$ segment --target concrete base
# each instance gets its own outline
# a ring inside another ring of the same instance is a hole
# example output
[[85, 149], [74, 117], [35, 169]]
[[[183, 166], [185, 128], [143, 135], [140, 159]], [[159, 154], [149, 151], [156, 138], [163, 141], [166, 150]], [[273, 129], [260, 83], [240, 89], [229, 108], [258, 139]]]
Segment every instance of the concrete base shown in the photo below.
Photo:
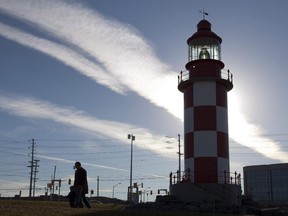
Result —
[[216, 184], [210, 183], [204, 184], [182, 183], [177, 183], [179, 184], [170, 185], [170, 195], [174, 196], [178, 200], [184, 202], [217, 203], [225, 203], [231, 205], [237, 206], [241, 206], [241, 185], [225, 184]]

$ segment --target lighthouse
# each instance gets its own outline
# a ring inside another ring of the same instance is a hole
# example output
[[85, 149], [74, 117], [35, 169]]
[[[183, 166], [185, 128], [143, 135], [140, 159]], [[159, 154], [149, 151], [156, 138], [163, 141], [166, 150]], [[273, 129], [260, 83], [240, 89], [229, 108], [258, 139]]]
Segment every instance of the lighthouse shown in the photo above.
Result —
[[185, 171], [189, 170], [189, 178], [195, 183], [221, 183], [229, 181], [230, 166], [229, 165], [229, 150], [228, 119], [227, 94], [233, 87], [232, 75], [229, 71], [223, 70], [224, 64], [221, 60], [221, 44], [222, 40], [218, 35], [211, 31], [211, 23], [204, 19], [197, 24], [197, 32], [192, 35], [187, 41], [188, 47], [188, 62], [185, 66], [187, 70], [181, 73], [178, 79], [178, 88], [184, 95], [184, 149]]
[[180, 73], [178, 77], [178, 90], [182, 92], [184, 96], [184, 163], [185, 167], [184, 171], [170, 172], [170, 194], [178, 200], [188, 202], [186, 201], [207, 202], [214, 203], [219, 201], [230, 205], [240, 205], [241, 189], [241, 175], [230, 171], [229, 150], [228, 117], [227, 94], [233, 87], [233, 77], [229, 70], [224, 69], [224, 64], [221, 59], [221, 47], [222, 39], [211, 30], [211, 23], [203, 18], [197, 25], [197, 32], [187, 39], [188, 49], [188, 61], [186, 65], [186, 70]]

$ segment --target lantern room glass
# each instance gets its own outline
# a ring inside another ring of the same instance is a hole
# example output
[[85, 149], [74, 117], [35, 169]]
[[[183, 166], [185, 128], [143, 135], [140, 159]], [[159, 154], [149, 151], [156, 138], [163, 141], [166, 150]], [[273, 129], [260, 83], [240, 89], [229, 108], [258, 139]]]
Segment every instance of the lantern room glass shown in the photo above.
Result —
[[188, 59], [190, 61], [201, 59], [208, 59], [221, 60], [221, 50], [220, 41], [215, 38], [207, 37], [201, 37], [203, 38], [198, 38], [191, 41], [190, 42], [188, 46], [189, 50]]

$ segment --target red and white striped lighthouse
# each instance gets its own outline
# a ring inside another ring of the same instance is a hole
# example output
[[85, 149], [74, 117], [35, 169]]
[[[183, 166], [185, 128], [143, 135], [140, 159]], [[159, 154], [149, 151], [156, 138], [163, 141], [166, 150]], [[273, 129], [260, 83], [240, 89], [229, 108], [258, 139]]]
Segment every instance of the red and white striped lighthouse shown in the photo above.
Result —
[[178, 89], [184, 93], [184, 150], [185, 168], [186, 174], [189, 169], [189, 178], [195, 183], [220, 183], [229, 182], [229, 174], [230, 170], [229, 161], [228, 115], [227, 102], [227, 92], [233, 88], [232, 74], [228, 71], [223, 71], [224, 64], [221, 60], [221, 45], [222, 39], [211, 30], [211, 25], [207, 20], [203, 19], [197, 25], [198, 30], [187, 41], [189, 50], [188, 61], [186, 65], [187, 71], [181, 73], [178, 79]]

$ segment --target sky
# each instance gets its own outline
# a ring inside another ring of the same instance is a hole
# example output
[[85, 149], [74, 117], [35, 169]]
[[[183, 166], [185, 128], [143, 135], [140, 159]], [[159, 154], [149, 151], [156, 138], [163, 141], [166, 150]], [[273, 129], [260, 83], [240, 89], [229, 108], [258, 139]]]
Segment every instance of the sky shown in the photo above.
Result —
[[209, 15], [205, 17], [212, 25], [212, 30], [222, 38], [222, 60], [233, 75], [234, 88], [228, 93], [230, 156], [230, 171], [243, 174], [243, 166], [278, 163], [287, 163], [288, 154], [287, 105], [287, 63], [288, 31], [286, 26], [288, 2], [284, 0], [273, 1], [263, 0], [248, 1], [170, 0], [144, 1], [136, 0], [0, 0], [0, 171], [0, 196], [13, 196], [21, 190], [23, 196], [28, 196], [30, 175], [29, 162], [31, 158], [31, 140], [35, 139], [35, 158], [38, 162], [36, 188], [35, 196], [43, 195], [47, 186], [55, 174], [55, 178], [63, 180], [61, 194], [68, 195], [68, 179], [74, 176], [73, 164], [79, 160], [88, 173], [89, 188], [96, 191], [99, 176], [99, 196], [113, 197], [113, 187], [115, 198], [126, 199], [130, 176], [131, 142], [127, 137], [128, 133], [136, 136], [133, 142], [133, 182], [143, 183], [143, 190], [153, 190], [153, 195], [146, 197], [146, 201], [154, 200], [158, 189], [169, 189], [169, 173], [178, 170], [178, 134], [180, 134], [181, 153], [183, 153], [183, 94], [177, 90], [177, 77], [188, 61], [188, 51], [186, 41], [196, 30], [197, 23], [203, 18], [199, 11], [204, 9]]

